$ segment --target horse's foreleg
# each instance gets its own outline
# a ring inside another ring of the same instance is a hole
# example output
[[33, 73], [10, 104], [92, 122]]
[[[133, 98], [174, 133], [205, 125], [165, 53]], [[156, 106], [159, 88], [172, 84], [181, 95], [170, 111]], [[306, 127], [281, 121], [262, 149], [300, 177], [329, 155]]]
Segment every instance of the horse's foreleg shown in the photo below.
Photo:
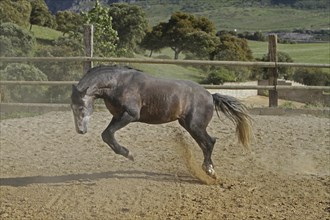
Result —
[[133, 161], [134, 161], [134, 159], [132, 155], [129, 151], [129, 150], [119, 144], [116, 140], [114, 135], [116, 131], [124, 127], [130, 123], [134, 121], [138, 118], [134, 115], [128, 114], [127, 112], [123, 112], [125, 113], [120, 117], [113, 117], [113, 118], [107, 128], [103, 131], [102, 136], [103, 141], [108, 144], [111, 149], [117, 154], [119, 154]]

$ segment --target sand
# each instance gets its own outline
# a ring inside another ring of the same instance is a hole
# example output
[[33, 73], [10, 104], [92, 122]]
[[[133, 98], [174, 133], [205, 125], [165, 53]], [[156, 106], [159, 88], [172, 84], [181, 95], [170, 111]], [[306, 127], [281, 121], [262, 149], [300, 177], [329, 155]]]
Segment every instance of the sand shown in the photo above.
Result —
[[330, 119], [306, 115], [286, 116], [263, 116], [253, 115], [255, 137], [249, 151], [238, 144], [233, 124], [222, 115], [220, 121], [215, 114], [208, 128], [209, 134], [218, 138], [213, 153], [213, 159], [218, 178], [216, 182], [208, 181], [201, 172], [202, 153], [188, 133], [175, 122], [161, 125], [150, 125], [138, 123], [133, 123], [116, 133], [117, 140], [132, 152], [135, 158], [133, 162], [113, 153], [102, 141], [100, 135], [111, 119], [111, 115], [105, 111], [95, 112], [91, 119], [88, 133], [84, 135], [77, 134], [74, 129], [72, 112], [53, 112], [30, 118], [0, 120], [0, 166], [0, 219], [231, 219], [330, 219]]

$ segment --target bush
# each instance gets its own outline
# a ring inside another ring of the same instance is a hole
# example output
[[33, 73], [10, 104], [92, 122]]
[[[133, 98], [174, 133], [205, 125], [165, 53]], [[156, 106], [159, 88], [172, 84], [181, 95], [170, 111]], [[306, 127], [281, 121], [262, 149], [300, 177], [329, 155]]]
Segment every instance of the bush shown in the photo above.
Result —
[[221, 68], [219, 69], [210, 71], [206, 78], [200, 82], [203, 84], [211, 84], [218, 85], [223, 84], [226, 82], [231, 82], [236, 81], [235, 73], [225, 68]]
[[173, 59], [169, 56], [167, 55], [159, 55], [154, 58], [160, 59], [164, 59], [168, 60]]
[[0, 52], [0, 56], [27, 56], [32, 54], [33, 53], [33, 49], [36, 44], [36, 42], [35, 38], [32, 34], [15, 24], [11, 23], [4, 23], [0, 24], [0, 45], [1, 47]]
[[[11, 86], [2, 87], [1, 90], [2, 97], [4, 101], [27, 102], [35, 102], [41, 100], [45, 100], [46, 98], [45, 96], [46, 88], [41, 86], [31, 86], [9, 85]], [[12, 63], [7, 65], [5, 69], [0, 71], [0, 80], [19, 81], [47, 81], [47, 76], [41, 71], [37, 68], [31, 65], [18, 63]]]
[[294, 72], [293, 79], [295, 81], [306, 85], [317, 86], [330, 86], [330, 73], [324, 72], [320, 69], [314, 68], [299, 68]]
[[30, 3], [29, 0], [1, 0], [0, 3], [0, 23], [11, 22], [9, 23], [14, 23], [20, 26], [26, 26], [26, 28], [29, 24], [29, 20], [32, 8]]
[[[45, 73], [50, 81], [67, 81], [76, 80], [80, 79], [83, 73], [82, 66], [80, 62], [69, 61], [67, 62], [45, 62], [41, 61], [34, 64]], [[50, 46], [45, 46], [41, 48], [36, 52], [36, 56], [45, 57], [62, 57], [60, 56], [68, 57], [82, 56], [83, 50], [81, 44], [72, 39], [64, 37], [62, 37], [52, 43], [54, 44]], [[70, 89], [68, 89], [68, 86], [52, 86], [48, 88], [47, 95], [51, 102], [65, 102], [69, 101], [70, 93]]]
[[[253, 69], [253, 73], [251, 79], [269, 79], [269, 68], [263, 68], [257, 67]], [[293, 68], [289, 67], [278, 67], [278, 78], [280, 79], [282, 78], [286, 80], [292, 80], [293, 74]], [[280, 52], [277, 52], [278, 60], [278, 62], [282, 62], [291, 63], [293, 62], [293, 59], [287, 53], [278, 51]], [[268, 54], [265, 54], [262, 59], [260, 59], [257, 61], [268, 62], [269, 60]]]
[[258, 31], [253, 33], [251, 32], [247, 32], [239, 33], [238, 36], [239, 38], [243, 38], [248, 40], [259, 41], [266, 41], [266, 37], [262, 32]]

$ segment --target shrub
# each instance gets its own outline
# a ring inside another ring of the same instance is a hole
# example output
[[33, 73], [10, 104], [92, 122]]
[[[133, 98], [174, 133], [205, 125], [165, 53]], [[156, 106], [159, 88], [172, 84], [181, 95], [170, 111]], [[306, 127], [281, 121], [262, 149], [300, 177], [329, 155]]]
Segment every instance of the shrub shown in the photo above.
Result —
[[213, 84], [218, 85], [223, 84], [226, 82], [231, 82], [236, 81], [235, 73], [225, 68], [221, 68], [219, 69], [213, 70], [209, 72], [209, 73], [205, 79], [200, 82], [203, 84]]
[[0, 3], [0, 23], [2, 23], [9, 22], [14, 23], [20, 26], [27, 26], [29, 25], [29, 21], [32, 8], [30, 3], [29, 0], [1, 0]]
[[306, 85], [319, 86], [330, 86], [330, 73], [324, 72], [320, 69], [314, 68], [299, 68], [294, 72], [293, 79], [295, 81]]
[[[45, 62], [41, 61], [34, 64], [45, 73], [50, 81], [66, 81], [77, 80], [83, 75], [82, 66], [80, 62], [75, 62], [71, 61], [65, 62]], [[71, 57], [80, 56], [84, 53], [81, 44], [73, 39], [62, 37], [55, 41], [54, 41], [52, 46], [45, 46], [41, 48], [36, 53], [37, 56], [44, 57], [58, 57], [62, 56]], [[46, 96], [53, 102], [65, 102], [69, 101], [70, 94], [70, 89], [68, 89], [68, 86], [51, 86], [48, 90]]]
[[[17, 63], [12, 63], [7, 65], [5, 69], [0, 71], [0, 80], [21, 81], [47, 81], [47, 76], [41, 71], [37, 68], [32, 65]], [[4, 101], [29, 102], [34, 102], [37, 100], [45, 100], [45, 96], [46, 88], [41, 86], [29, 86], [12, 85], [3, 87], [1, 92], [3, 97], [2, 97]]]
[[35, 38], [32, 34], [15, 24], [11, 23], [3, 23], [1, 24], [0, 25], [0, 45], [1, 47], [0, 52], [0, 56], [27, 56], [32, 54], [34, 46], [35, 46], [36, 42]]
[[[258, 67], [253, 69], [253, 73], [251, 79], [268, 79], [269, 77], [269, 68], [258, 68]], [[293, 68], [289, 67], [278, 67], [278, 78], [282, 78], [286, 80], [291, 80], [293, 75]], [[283, 62], [292, 63], [293, 61], [293, 59], [287, 53], [278, 51], [280, 52], [277, 52], [278, 60], [278, 62]], [[268, 62], [269, 60], [268, 54], [265, 54], [262, 59], [261, 59], [258, 61]]]

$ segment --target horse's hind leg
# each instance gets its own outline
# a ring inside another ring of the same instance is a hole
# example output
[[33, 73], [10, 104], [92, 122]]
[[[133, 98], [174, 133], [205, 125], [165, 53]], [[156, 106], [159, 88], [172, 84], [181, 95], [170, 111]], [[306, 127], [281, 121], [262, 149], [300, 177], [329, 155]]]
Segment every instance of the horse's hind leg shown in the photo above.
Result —
[[115, 138], [114, 135], [116, 131], [124, 127], [131, 122], [137, 119], [134, 117], [126, 112], [120, 117], [113, 117], [110, 123], [107, 128], [103, 131], [102, 136], [103, 141], [107, 143], [112, 150], [117, 154], [119, 154], [133, 161], [134, 159], [129, 150], [119, 144], [118, 143]]
[[205, 172], [210, 176], [214, 178], [215, 178], [215, 171], [213, 165], [213, 163], [211, 157], [214, 145], [216, 141], [216, 139], [208, 135], [206, 128], [209, 122], [209, 120], [200, 120], [192, 118], [190, 121], [186, 120], [179, 120], [179, 122], [190, 134], [198, 144], [199, 146], [202, 150], [204, 157], [204, 161], [202, 167]]

